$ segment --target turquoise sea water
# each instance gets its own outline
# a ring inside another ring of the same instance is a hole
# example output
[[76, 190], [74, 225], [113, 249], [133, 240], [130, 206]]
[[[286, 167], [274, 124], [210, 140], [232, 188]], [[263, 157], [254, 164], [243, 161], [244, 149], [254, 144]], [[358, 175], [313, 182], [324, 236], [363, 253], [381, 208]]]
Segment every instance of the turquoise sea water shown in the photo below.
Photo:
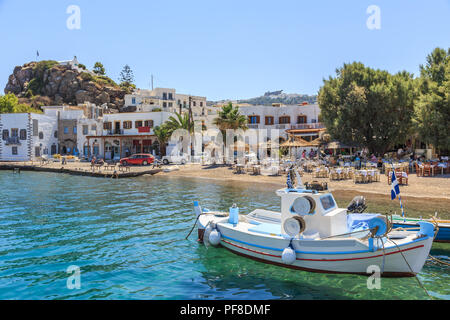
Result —
[[[235, 201], [244, 213], [256, 208], [279, 209], [279, 199], [272, 188], [262, 185], [235, 183], [219, 183], [208, 180], [152, 176], [118, 180], [73, 176], [62, 174], [25, 172], [20, 174], [5, 171], [0, 173], [0, 299], [428, 299], [427, 295], [414, 278], [382, 278], [380, 290], [367, 290], [367, 276], [320, 274], [292, 270], [260, 263], [235, 255], [223, 248], [206, 248], [196, 242], [196, 229], [188, 240], [184, 239], [194, 223], [193, 200], [200, 200], [203, 207], [226, 210]], [[441, 299], [450, 299], [450, 276], [447, 268], [429, 264], [424, 268], [418, 277], [432, 296]], [[67, 268], [73, 265], [80, 267], [81, 288], [67, 289]], [[432, 254], [446, 258], [450, 255], [450, 245], [441, 244], [433, 247]]]

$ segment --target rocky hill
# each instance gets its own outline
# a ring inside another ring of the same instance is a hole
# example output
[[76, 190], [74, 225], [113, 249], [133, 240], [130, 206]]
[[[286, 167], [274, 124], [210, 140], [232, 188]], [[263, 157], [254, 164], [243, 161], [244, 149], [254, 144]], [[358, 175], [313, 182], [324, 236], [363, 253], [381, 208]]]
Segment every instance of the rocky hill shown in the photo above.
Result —
[[59, 105], [64, 104], [75, 105], [88, 101], [98, 105], [107, 104], [109, 108], [118, 110], [124, 105], [124, 96], [127, 92], [106, 76], [99, 76], [87, 71], [86, 72], [75, 69], [68, 65], [60, 65], [57, 61], [46, 60], [48, 61], [32, 62], [28, 63], [21, 66], [17, 66], [9, 77], [8, 82], [4, 90], [5, 93], [13, 93], [18, 97], [20, 102], [28, 104], [34, 107], [38, 107], [43, 104], [50, 105]]
[[236, 101], [239, 103], [246, 103], [254, 105], [272, 105], [272, 103], [280, 103], [288, 105], [300, 104], [304, 102], [313, 103], [317, 101], [317, 96], [315, 95], [298, 94], [292, 93], [294, 94], [289, 94], [283, 93], [283, 89], [278, 91], [270, 92], [266, 92], [263, 96], [242, 100]]
[[304, 102], [313, 103], [317, 102], [317, 95], [297, 94], [294, 93], [290, 94], [283, 93], [283, 90], [277, 90], [279, 91], [267, 92], [262, 96], [257, 97], [248, 99], [236, 100], [208, 101], [208, 105], [227, 104], [225, 103], [231, 102], [237, 104], [263, 105], [271, 106], [274, 103], [280, 103], [286, 105], [291, 105], [300, 104]]

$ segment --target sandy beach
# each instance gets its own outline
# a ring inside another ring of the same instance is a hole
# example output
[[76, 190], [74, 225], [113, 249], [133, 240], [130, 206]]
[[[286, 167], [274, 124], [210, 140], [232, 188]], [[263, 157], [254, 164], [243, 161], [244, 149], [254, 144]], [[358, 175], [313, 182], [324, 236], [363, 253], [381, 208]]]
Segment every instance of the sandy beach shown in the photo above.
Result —
[[[161, 172], [157, 175], [163, 175], [192, 177], [210, 179], [236, 181], [259, 183], [275, 184], [281, 187], [286, 185], [286, 176], [267, 176], [247, 174], [234, 174], [231, 167], [219, 166], [216, 167], [196, 164], [188, 164], [183, 166], [178, 166], [179, 170], [168, 172]], [[408, 176], [408, 185], [401, 186], [401, 190], [402, 196], [408, 197], [450, 199], [450, 175], [439, 175], [432, 177], [418, 177], [413, 173]], [[387, 176], [382, 174], [379, 182], [363, 184], [356, 184], [351, 180], [332, 181], [328, 178], [313, 178], [310, 173], [305, 173], [302, 178], [303, 182], [318, 181], [327, 181], [330, 191], [355, 191], [359, 192], [381, 194], [385, 195], [389, 193], [390, 187], [387, 182]]]

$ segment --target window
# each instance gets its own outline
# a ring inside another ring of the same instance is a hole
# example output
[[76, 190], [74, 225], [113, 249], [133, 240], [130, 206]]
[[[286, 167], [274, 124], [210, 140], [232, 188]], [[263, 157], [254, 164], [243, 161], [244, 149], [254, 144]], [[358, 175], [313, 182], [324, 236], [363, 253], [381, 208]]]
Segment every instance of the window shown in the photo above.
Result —
[[194, 100], [193, 102], [193, 106], [196, 106], [196, 102]]
[[142, 126], [142, 121], [135, 121], [135, 128], [143, 127]]
[[169, 100], [173, 100], [173, 98], [172, 93], [169, 93], [168, 96], [169, 96]]
[[289, 124], [290, 122], [290, 116], [283, 116], [279, 118], [279, 123], [282, 124]]
[[169, 102], [168, 105], [170, 107], [174, 106], [173, 105], [172, 102]]
[[33, 136], [38, 136], [38, 121], [37, 119], [33, 119]]
[[136, 104], [136, 99], [134, 96], [132, 99], [132, 103], [133, 105]]
[[63, 134], [68, 134], [68, 130], [69, 132], [68, 127], [64, 127], [63, 132], [65, 133]]
[[9, 130], [5, 129], [2, 131], [2, 138], [3, 140], [7, 140], [9, 137]]
[[298, 124], [302, 124], [307, 123], [307, 117], [302, 115], [298, 116], [297, 122]]
[[56, 129], [54, 132], [54, 138], [57, 138], [58, 136], [58, 132]]
[[111, 130], [112, 128], [112, 123], [110, 122], [105, 122], [103, 126], [104, 130]]
[[16, 128], [12, 128], [11, 131], [11, 137], [18, 137], [18, 131], [20, 131]]
[[77, 128], [75, 125], [73, 128], [73, 134], [77, 134]]
[[153, 126], [153, 120], [147, 120], [144, 122], [144, 126], [147, 127], [148, 127], [152, 128]]
[[260, 116], [249, 116], [249, 123], [252, 124], [259, 124], [260, 120]]
[[20, 132], [20, 140], [26, 140], [27, 138], [27, 133], [26, 129], [21, 129]]
[[17, 146], [13, 146], [12, 149], [12, 155], [18, 155], [18, 147]]
[[57, 153], [57, 149], [55, 144], [54, 143], [51, 147], [51, 153], [52, 155]]
[[83, 135], [87, 135], [88, 133], [89, 126], [87, 125], [83, 125], [82, 129], [83, 131]]
[[265, 119], [265, 125], [273, 125], [274, 123], [274, 117], [272, 116], [266, 116]]
[[95, 124], [91, 126], [91, 130], [94, 131], [98, 130], [96, 129], [96, 125]]
[[203, 107], [203, 102], [200, 102], [200, 107]]
[[167, 100], [167, 93], [163, 93], [163, 100]]
[[164, 108], [168, 106], [167, 105], [166, 102], [163, 102], [163, 106]]
[[39, 132], [39, 139], [44, 139], [44, 135], [43, 132]]
[[132, 121], [124, 121], [123, 124], [123, 128], [126, 129], [131, 129], [132, 127]]
[[48, 155], [48, 148], [44, 148], [43, 153], [43, 154]]
[[35, 147], [35, 156], [38, 157], [40, 156], [40, 147]]
[[335, 207], [335, 203], [333, 197], [330, 195], [326, 195], [320, 198], [320, 199], [322, 206], [324, 209], [325, 210], [331, 209], [331, 208]]

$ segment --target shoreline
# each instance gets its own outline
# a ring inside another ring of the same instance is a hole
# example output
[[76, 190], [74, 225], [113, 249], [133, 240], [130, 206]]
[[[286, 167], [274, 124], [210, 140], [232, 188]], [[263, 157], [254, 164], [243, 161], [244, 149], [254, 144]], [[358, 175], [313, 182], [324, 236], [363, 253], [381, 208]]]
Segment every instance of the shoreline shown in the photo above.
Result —
[[21, 170], [22, 171], [45, 172], [54, 173], [64, 173], [72, 175], [83, 176], [95, 177], [102, 178], [113, 178], [117, 179], [122, 178], [129, 178], [136, 177], [148, 174], [153, 175], [163, 170], [159, 168], [152, 169], [144, 168], [148, 170], [130, 171], [124, 172], [114, 169], [106, 171], [107, 170], [98, 170], [96, 169], [92, 170], [90, 164], [88, 166], [84, 165], [80, 166], [80, 165], [63, 165], [59, 164], [56, 167], [54, 163], [52, 167], [51, 164], [47, 165], [38, 165], [30, 164], [32, 165], [22, 164], [10, 164], [0, 163], [0, 171], [11, 171], [16, 172], [16, 169], [19, 169], [19, 174]]

